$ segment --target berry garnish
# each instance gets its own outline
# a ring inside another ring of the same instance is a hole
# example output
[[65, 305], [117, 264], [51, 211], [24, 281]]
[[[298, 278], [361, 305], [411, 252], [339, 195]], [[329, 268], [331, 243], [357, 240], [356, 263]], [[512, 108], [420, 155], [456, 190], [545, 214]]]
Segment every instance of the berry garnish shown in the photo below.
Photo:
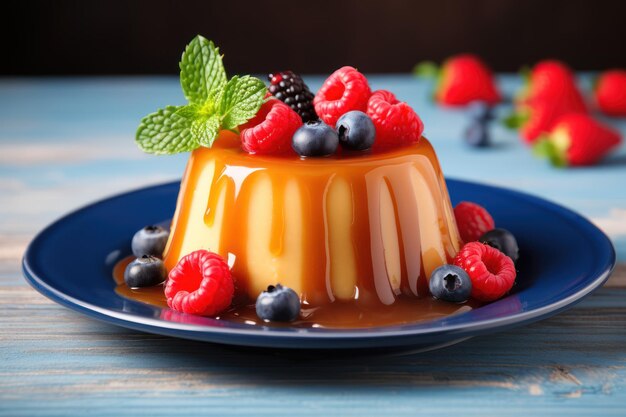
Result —
[[370, 148], [374, 142], [376, 135], [376, 129], [370, 117], [366, 114], [358, 110], [354, 110], [342, 115], [337, 122], [336, 129], [339, 138], [339, 142], [343, 149], [359, 151], [365, 150]]
[[514, 263], [519, 259], [519, 249], [517, 241], [512, 233], [505, 229], [499, 228], [495, 228], [495, 229], [488, 231], [479, 238], [479, 242], [486, 244], [497, 249], [512, 259]]
[[465, 270], [471, 279], [472, 285], [471, 297], [481, 301], [493, 301], [498, 299], [508, 292], [512, 287], [515, 281], [516, 273], [515, 267], [512, 259], [493, 247], [477, 242], [472, 242], [466, 244], [458, 253], [454, 260], [454, 264]]
[[301, 156], [306, 157], [314, 157], [327, 156], [333, 154], [337, 150], [339, 138], [336, 131], [321, 120], [316, 120], [304, 124], [293, 134], [292, 143], [293, 150]]
[[139, 258], [144, 255], [148, 255], [158, 257], [162, 257], [169, 236], [169, 232], [165, 229], [159, 226], [150, 225], [152, 226], [147, 226], [135, 233], [132, 239], [131, 246], [133, 254]]
[[429, 280], [429, 288], [432, 296], [443, 301], [458, 302], [464, 302], [469, 298], [472, 288], [472, 283], [467, 273], [461, 268], [455, 265], [443, 265], [433, 271]]
[[473, 147], [485, 147], [489, 146], [490, 142], [489, 132], [488, 127], [486, 122], [476, 121], [472, 121], [470, 125], [466, 129], [464, 133], [464, 139], [467, 144]]
[[411, 107], [405, 102], [398, 101], [393, 93], [385, 90], [378, 90], [373, 93], [368, 101], [367, 110], [367, 114], [372, 120], [376, 129], [376, 140], [374, 146], [377, 149], [387, 149], [392, 147], [406, 145], [418, 142], [424, 129], [424, 125], [419, 117]]
[[556, 166], [582, 166], [595, 164], [613, 149], [621, 143], [621, 135], [615, 130], [602, 124], [586, 114], [569, 114], [557, 120], [552, 130], [535, 143], [534, 150], [536, 155], [548, 158]]
[[167, 271], [162, 260], [156, 257], [147, 255], [143, 255], [130, 263], [127, 266], [124, 273], [124, 280], [127, 286], [131, 288], [137, 288], [155, 286], [164, 282], [167, 277]]
[[273, 99], [264, 103], [255, 117], [245, 124], [240, 127], [240, 133], [243, 149], [250, 154], [282, 154], [291, 151], [291, 140], [295, 132], [303, 124], [300, 116], [285, 104], [278, 100]]
[[183, 257], [170, 272], [165, 289], [165, 295], [169, 307], [179, 312], [207, 316], [214, 316], [230, 306], [234, 293], [234, 283], [228, 265], [220, 255], [204, 250], [198, 250]]
[[460, 202], [454, 209], [455, 217], [459, 232], [463, 241], [466, 242], [470, 242], [478, 240], [483, 234], [490, 230], [494, 229], [495, 223], [488, 211], [483, 207], [475, 203], [469, 202]]
[[619, 116], [626, 117], [626, 70], [609, 70], [601, 74], [597, 81], [594, 93], [596, 102], [600, 110], [604, 113], [611, 116]]
[[334, 126], [341, 115], [353, 110], [365, 111], [371, 92], [368, 82], [364, 75], [359, 72], [354, 68], [349, 66], [345, 66], [337, 70], [325, 81], [320, 89], [315, 96], [314, 101], [315, 110], [318, 116], [330, 126]]
[[267, 290], [262, 292], [258, 297], [256, 301], [256, 312], [258, 317], [265, 321], [276, 321], [287, 322], [295, 320], [299, 316], [301, 307], [298, 294], [293, 290], [280, 284], [268, 286]]
[[270, 82], [269, 91], [275, 98], [290, 106], [292, 110], [299, 114], [303, 122], [315, 120], [318, 118], [313, 105], [314, 96], [307, 85], [304, 82], [300, 76], [291, 71], [285, 71], [267, 75]]
[[478, 100], [493, 104], [497, 103], [500, 99], [500, 95], [498, 91], [492, 74], [490, 70], [482, 60], [476, 56], [468, 54], [462, 54], [450, 58], [443, 63], [437, 86], [435, 93], [435, 99], [441, 104], [454, 106], [461, 105], [465, 105]]

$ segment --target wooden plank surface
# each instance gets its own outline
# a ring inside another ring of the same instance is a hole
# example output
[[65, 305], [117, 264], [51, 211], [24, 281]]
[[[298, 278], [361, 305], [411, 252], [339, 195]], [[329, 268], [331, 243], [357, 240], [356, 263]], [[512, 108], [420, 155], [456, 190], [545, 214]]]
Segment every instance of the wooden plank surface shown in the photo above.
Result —
[[[495, 148], [479, 153], [465, 148], [459, 139], [466, 117], [461, 111], [437, 109], [425, 99], [428, 86], [407, 77], [372, 77], [374, 87], [388, 87], [420, 111], [447, 175], [508, 186], [538, 194], [582, 212], [604, 229], [614, 241], [620, 263], [605, 287], [571, 310], [550, 319], [512, 331], [477, 338], [437, 351], [418, 354], [369, 356], [298, 355], [221, 346], [138, 333], [94, 321], [56, 305], [28, 287], [21, 276], [20, 259], [26, 245], [40, 228], [69, 210], [112, 193], [180, 177], [186, 156], [159, 158], [143, 156], [134, 146], [132, 139], [137, 120], [160, 105], [181, 103], [178, 80], [167, 78], [0, 80], [0, 416], [140, 415], [183, 415], [198, 414], [228, 416], [285, 415], [331, 415], [526, 416], [531, 413], [549, 416], [626, 416], [626, 185], [626, 155], [623, 148], [600, 167], [572, 171], [554, 170], [533, 159], [512, 134], [494, 126]], [[505, 76], [499, 79], [506, 93], [514, 92], [519, 80]], [[624, 121], [611, 121], [621, 132], [626, 132]], [[310, 84], [315, 89], [322, 79], [313, 77]]]

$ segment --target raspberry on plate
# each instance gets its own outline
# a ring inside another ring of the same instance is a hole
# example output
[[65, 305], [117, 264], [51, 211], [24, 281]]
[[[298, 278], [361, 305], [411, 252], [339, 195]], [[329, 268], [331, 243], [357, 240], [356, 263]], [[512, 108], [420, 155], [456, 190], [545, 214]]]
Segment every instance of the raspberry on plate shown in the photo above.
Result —
[[243, 149], [250, 154], [283, 154], [291, 151], [291, 141], [294, 133], [302, 124], [302, 120], [298, 114], [287, 105], [280, 101], [275, 99], [270, 99], [262, 105], [255, 117], [240, 127], [240, 133]]
[[515, 282], [516, 272], [514, 264], [510, 257], [490, 246], [477, 242], [472, 242], [465, 245], [459, 252], [454, 260], [454, 265], [459, 266], [467, 272], [472, 282], [472, 288], [471, 297], [481, 301], [494, 301], [500, 298], [510, 290]]
[[495, 228], [495, 223], [492, 217], [485, 208], [475, 203], [463, 201], [459, 203], [454, 209], [455, 217], [458, 229], [462, 239], [465, 243], [476, 241], [485, 233]]
[[372, 120], [376, 129], [376, 139], [374, 143], [374, 149], [384, 149], [418, 142], [423, 132], [424, 128], [423, 123], [417, 114], [407, 103], [397, 100], [394, 94], [386, 90], [378, 90], [373, 93], [368, 101], [367, 114]]
[[355, 110], [365, 111], [371, 92], [368, 82], [364, 75], [359, 72], [354, 68], [349, 66], [345, 66], [337, 70], [325, 81], [320, 89], [317, 93], [313, 101], [316, 113], [324, 122], [331, 126], [335, 125], [340, 116], [350, 111]]
[[214, 316], [230, 306], [234, 293], [234, 283], [228, 265], [220, 255], [204, 250], [198, 250], [184, 256], [170, 272], [165, 288], [165, 295], [169, 307], [176, 311], [186, 313], [205, 316]]

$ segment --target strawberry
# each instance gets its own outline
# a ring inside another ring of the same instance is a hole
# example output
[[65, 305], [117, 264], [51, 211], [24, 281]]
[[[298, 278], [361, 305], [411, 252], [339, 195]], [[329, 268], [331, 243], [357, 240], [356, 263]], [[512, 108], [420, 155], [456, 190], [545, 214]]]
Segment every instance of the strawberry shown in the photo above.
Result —
[[620, 134], [589, 116], [584, 114], [569, 114], [559, 118], [549, 133], [541, 138], [534, 146], [536, 154], [548, 158], [555, 166], [577, 166], [592, 165], [596, 163], [621, 142]]
[[510, 128], [520, 128], [520, 136], [528, 143], [532, 143], [542, 134], [550, 131], [557, 119], [564, 115], [572, 113], [587, 113], [587, 108], [583, 98], [576, 85], [574, 77], [569, 68], [559, 61], [546, 60], [539, 63], [532, 69], [527, 77], [526, 85], [516, 100], [517, 106], [516, 110], [506, 121]]
[[584, 101], [576, 86], [575, 78], [571, 70], [564, 63], [554, 60], [546, 60], [537, 63], [529, 73], [525, 75], [526, 81], [524, 88], [518, 93], [517, 102], [534, 102], [547, 100], [552, 101], [564, 95], [580, 107], [584, 107]]
[[594, 93], [595, 100], [598, 107], [602, 112], [610, 116], [626, 116], [626, 70], [621, 70], [610, 70], [602, 73], [598, 79]]
[[441, 104], [453, 106], [462, 105], [466, 105], [474, 101], [482, 101], [492, 104], [499, 102], [501, 98], [496, 86], [492, 73], [485, 63], [479, 57], [469, 54], [462, 54], [451, 57], [443, 63], [437, 84], [435, 95], [435, 100]]
[[520, 135], [525, 142], [530, 144], [536, 141], [542, 134], [550, 131], [556, 121], [562, 116], [567, 114], [578, 113], [585, 114], [587, 110], [583, 103], [567, 92], [563, 92], [564, 95], [552, 100], [539, 100], [527, 103], [521, 106], [522, 112], [525, 112], [526, 118], [520, 128]]

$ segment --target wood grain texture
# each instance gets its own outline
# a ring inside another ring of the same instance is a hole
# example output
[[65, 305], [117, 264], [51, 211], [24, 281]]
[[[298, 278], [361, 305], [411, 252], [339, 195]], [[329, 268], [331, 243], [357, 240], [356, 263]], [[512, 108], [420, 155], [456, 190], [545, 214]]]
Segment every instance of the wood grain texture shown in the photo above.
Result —
[[[530, 326], [478, 338], [437, 351], [418, 354], [367, 356], [367, 352], [344, 354], [291, 354], [268, 350], [242, 349], [139, 333], [94, 321], [55, 304], [28, 287], [21, 276], [20, 258], [31, 237], [48, 222], [81, 205], [116, 192], [180, 177], [187, 157], [155, 158], [143, 156], [133, 145], [132, 137], [137, 120], [160, 104], [180, 103], [179, 87], [175, 79], [0, 80], [0, 416], [162, 416], [190, 415], [249, 416], [376, 416], [524, 416], [626, 416], [626, 195], [621, 188], [626, 181], [626, 155], [623, 148], [601, 167], [571, 171], [553, 170], [534, 160], [511, 133], [495, 128], [496, 148], [477, 153], [463, 147], [459, 140], [466, 118], [462, 112], [436, 109], [425, 99], [428, 86], [403, 76], [372, 77], [373, 88], [388, 87], [420, 111], [447, 175], [500, 184], [535, 193], [575, 209], [590, 217], [614, 239], [620, 263], [605, 287], [568, 312]], [[501, 77], [502, 88], [510, 94], [519, 84], [515, 78]], [[611, 121], [621, 132], [626, 132], [624, 121]], [[317, 88], [322, 79], [313, 76], [310, 87]]]
[[0, 371], [0, 415], [67, 415], [89, 411], [90, 415], [176, 415], [183, 410], [215, 415], [294, 415], [412, 415], [428, 409], [428, 415], [527, 415], [529, 409], [541, 410], [541, 415], [554, 415], [566, 411], [571, 415], [620, 415], [626, 411], [626, 312], [624, 288], [605, 288], [571, 311], [542, 322], [509, 332], [477, 338], [439, 351], [403, 356], [368, 356], [298, 355], [248, 349], [237, 349], [134, 332], [93, 321], [58, 306], [27, 287], [19, 285], [0, 287], [0, 344], [3, 362]]

